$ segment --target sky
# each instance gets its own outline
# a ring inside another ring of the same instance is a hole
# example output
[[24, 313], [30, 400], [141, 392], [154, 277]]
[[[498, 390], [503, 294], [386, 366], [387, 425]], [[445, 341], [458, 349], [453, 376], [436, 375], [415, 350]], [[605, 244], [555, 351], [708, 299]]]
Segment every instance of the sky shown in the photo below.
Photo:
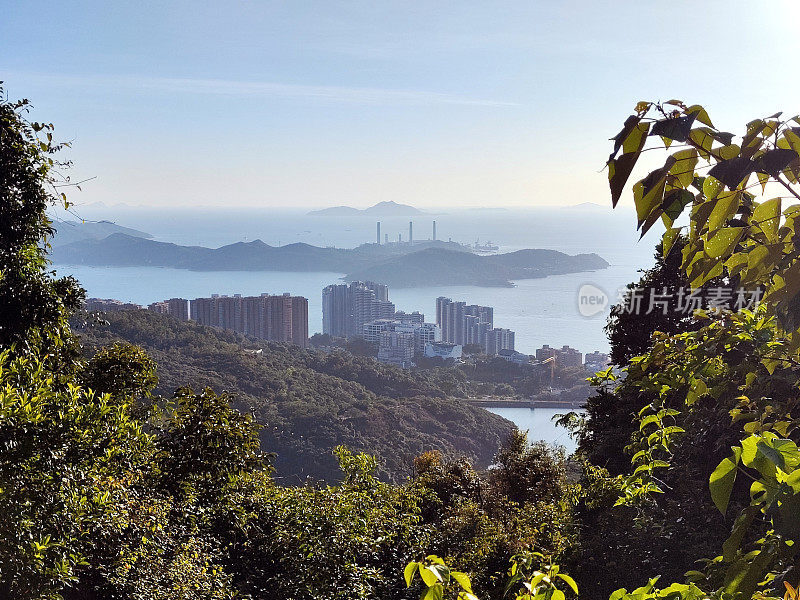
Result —
[[72, 179], [90, 179], [71, 198], [78, 206], [96, 202], [151, 206], [364, 207], [386, 199], [422, 207], [535, 206], [610, 202], [604, 165], [613, 137], [637, 101], [678, 98], [705, 105], [717, 126], [737, 133], [747, 121], [779, 111], [800, 114], [800, 79], [797, 75], [799, 2], [795, 0], [587, 1], [451, 2], [416, 1], [316, 2], [147, 2], [40, 2], [0, 0], [0, 75], [8, 98], [29, 98], [35, 106], [34, 119], [55, 123], [57, 138], [71, 140]]

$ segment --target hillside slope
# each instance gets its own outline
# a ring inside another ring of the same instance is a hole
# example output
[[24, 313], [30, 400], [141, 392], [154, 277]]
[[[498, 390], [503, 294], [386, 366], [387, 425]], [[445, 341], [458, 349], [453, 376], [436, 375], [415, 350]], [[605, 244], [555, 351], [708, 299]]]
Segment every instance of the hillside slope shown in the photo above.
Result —
[[[483, 467], [489, 465], [500, 443], [513, 427], [510, 422], [459, 400], [446, 397], [429, 375], [415, 375], [343, 352], [327, 354], [280, 343], [257, 343], [238, 335], [201, 326], [145, 311], [104, 314], [107, 325], [77, 328], [88, 355], [101, 346], [122, 340], [143, 346], [158, 363], [159, 393], [169, 396], [178, 386], [209, 387], [218, 392], [230, 392], [237, 407], [252, 412], [262, 427], [261, 436], [263, 450], [276, 453], [277, 478], [287, 484], [300, 483], [308, 478], [332, 481], [340, 474], [331, 450], [339, 444], [379, 456], [382, 478], [398, 480], [408, 473], [412, 458], [427, 450], [439, 449], [448, 454], [467, 456]], [[263, 347], [260, 357], [247, 351]]]

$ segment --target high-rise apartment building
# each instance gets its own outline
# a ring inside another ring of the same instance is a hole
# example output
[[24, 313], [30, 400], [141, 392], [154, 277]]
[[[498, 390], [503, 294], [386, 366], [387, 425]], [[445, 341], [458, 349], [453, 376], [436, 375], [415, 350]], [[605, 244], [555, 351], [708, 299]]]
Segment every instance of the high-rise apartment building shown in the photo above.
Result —
[[201, 324], [242, 333], [259, 339], [290, 342], [306, 348], [308, 341], [308, 303], [306, 298], [287, 294], [280, 295], [263, 294], [255, 297], [243, 297], [238, 294], [231, 296], [214, 295], [210, 298], [197, 298], [190, 303], [190, 313], [191, 319]]
[[369, 322], [379, 319], [390, 319], [394, 317], [396, 307], [388, 299], [388, 286], [372, 282], [353, 282], [349, 284], [330, 285], [325, 288], [322, 295], [323, 313], [323, 332], [334, 337], [353, 337], [363, 335], [364, 325]]
[[188, 300], [180, 298], [173, 298], [165, 301], [151, 303], [147, 309], [160, 314], [164, 314], [172, 316], [180, 320], [189, 320], [189, 304]]
[[485, 344], [487, 332], [493, 328], [493, 307], [474, 305], [468, 305], [464, 302], [453, 301], [449, 298], [439, 297], [436, 301], [436, 323], [442, 328], [442, 341], [457, 344]]
[[494, 355], [499, 354], [501, 350], [514, 351], [515, 335], [513, 331], [509, 329], [499, 328], [493, 328], [486, 333], [486, 339], [484, 347], [487, 354]]

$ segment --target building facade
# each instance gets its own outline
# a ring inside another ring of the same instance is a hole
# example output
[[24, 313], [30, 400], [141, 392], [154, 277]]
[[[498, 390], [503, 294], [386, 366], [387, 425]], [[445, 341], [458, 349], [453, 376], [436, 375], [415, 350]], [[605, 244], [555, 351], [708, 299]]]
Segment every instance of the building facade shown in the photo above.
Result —
[[579, 367], [583, 364], [581, 352], [566, 345], [559, 349], [550, 347], [548, 344], [542, 347], [535, 352], [536, 360], [541, 362], [550, 358], [554, 357], [557, 365], [564, 367]]
[[513, 352], [515, 343], [515, 332], [509, 329], [499, 328], [493, 328], [486, 333], [486, 341], [484, 347], [487, 354], [496, 355], [503, 351], [508, 351]]
[[231, 296], [213, 294], [211, 298], [197, 298], [190, 303], [190, 318], [200, 324], [230, 330], [263, 340], [290, 342], [305, 348], [308, 344], [308, 301], [305, 297], [292, 296], [288, 293], [281, 295], [264, 294], [252, 297], [243, 297], [239, 294]]
[[160, 314], [164, 314], [172, 316], [180, 320], [189, 320], [189, 301], [181, 298], [173, 298], [165, 301], [151, 303], [147, 309]]
[[113, 299], [89, 298], [84, 303], [85, 309], [89, 312], [112, 312], [125, 311], [140, 310], [144, 307], [140, 305], [132, 303], [128, 303]]
[[327, 286], [322, 292], [323, 324], [323, 333], [336, 337], [355, 337], [363, 335], [364, 325], [369, 322], [381, 319], [394, 319], [395, 307], [388, 299], [388, 286], [372, 282], [353, 282], [349, 284], [338, 284]]
[[379, 341], [378, 354], [378, 361], [386, 364], [391, 364], [405, 369], [413, 366], [413, 360], [415, 348], [415, 342], [413, 334], [393, 331], [386, 331], [381, 334]]

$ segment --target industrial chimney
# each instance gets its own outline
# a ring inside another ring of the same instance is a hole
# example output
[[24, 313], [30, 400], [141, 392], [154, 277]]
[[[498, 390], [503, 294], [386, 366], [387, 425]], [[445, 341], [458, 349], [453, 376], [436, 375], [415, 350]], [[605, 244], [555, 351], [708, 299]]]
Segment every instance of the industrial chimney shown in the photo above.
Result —
[[376, 242], [379, 246], [381, 243], [381, 223], [379, 220], [377, 223], [377, 233]]
[[433, 226], [432, 237], [433, 241], [436, 241], [436, 222], [437, 221], [433, 220]]
[[413, 222], [410, 221], [409, 224], [409, 244], [413, 244]]

